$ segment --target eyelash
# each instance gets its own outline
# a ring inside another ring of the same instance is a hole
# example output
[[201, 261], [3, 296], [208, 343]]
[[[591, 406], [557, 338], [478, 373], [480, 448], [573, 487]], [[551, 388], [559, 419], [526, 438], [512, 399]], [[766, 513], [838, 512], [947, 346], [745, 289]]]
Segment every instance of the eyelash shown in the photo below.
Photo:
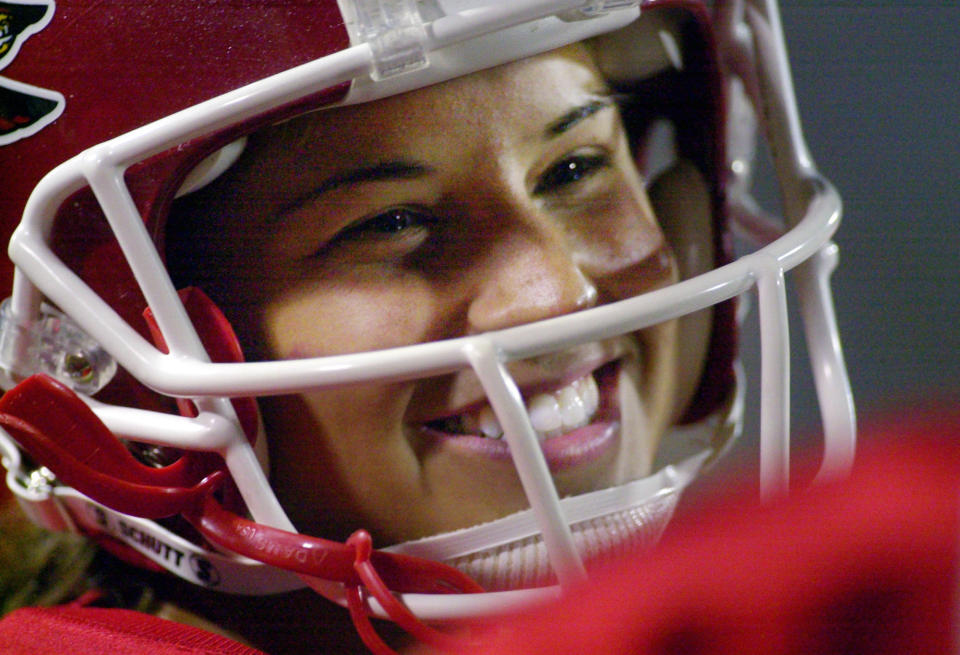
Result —
[[437, 222], [437, 218], [429, 210], [411, 206], [392, 207], [373, 216], [359, 221], [343, 230], [331, 241], [322, 247], [312, 257], [321, 256], [336, 244], [365, 243], [372, 247], [380, 245], [384, 247], [395, 248], [398, 242], [408, 244], [405, 249], [414, 249], [420, 245], [429, 232], [430, 227]]
[[594, 153], [590, 154], [574, 154], [566, 157], [552, 166], [540, 176], [533, 190], [534, 195], [540, 196], [563, 191], [567, 188], [589, 177], [609, 165], [609, 156], [605, 153]]
[[402, 206], [391, 208], [364, 221], [344, 231], [340, 236], [348, 238], [363, 233], [389, 236], [397, 234], [412, 227], [417, 227], [434, 222], [433, 216], [427, 211], [411, 207]]

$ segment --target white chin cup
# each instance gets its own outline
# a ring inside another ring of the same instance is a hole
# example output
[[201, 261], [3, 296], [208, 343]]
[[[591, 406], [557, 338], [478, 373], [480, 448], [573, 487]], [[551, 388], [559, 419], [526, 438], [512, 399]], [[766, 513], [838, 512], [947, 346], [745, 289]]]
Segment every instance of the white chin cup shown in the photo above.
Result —
[[[561, 499], [560, 503], [571, 529], [578, 553], [586, 563], [595, 563], [639, 552], [656, 544], [671, 518], [682, 492], [717, 451], [707, 448], [674, 464], [665, 466], [650, 476], [619, 486]], [[487, 523], [396, 545], [385, 550], [444, 562], [468, 574], [487, 591], [526, 589], [557, 584], [543, 537], [530, 509]]]
[[[656, 496], [637, 506], [578, 523], [571, 527], [577, 550], [587, 562], [594, 563], [617, 559], [649, 549], [657, 543], [671, 518], [680, 496], [680, 488]], [[557, 583], [541, 535], [535, 535], [472, 554], [444, 561], [467, 574], [488, 591], [496, 591], [547, 586]]]

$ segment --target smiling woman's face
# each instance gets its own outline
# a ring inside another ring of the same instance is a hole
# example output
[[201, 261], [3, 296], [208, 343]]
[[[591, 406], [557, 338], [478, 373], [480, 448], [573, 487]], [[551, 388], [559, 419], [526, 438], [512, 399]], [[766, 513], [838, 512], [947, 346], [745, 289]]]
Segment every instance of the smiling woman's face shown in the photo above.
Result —
[[[204, 196], [217, 242], [232, 244], [219, 253], [214, 297], [234, 323], [249, 354], [258, 358], [299, 358], [379, 349], [483, 332], [564, 314], [668, 285], [677, 279], [676, 265], [633, 162], [619, 114], [586, 48], [575, 46], [371, 104], [320, 112], [264, 130], [251, 138], [245, 157]], [[360, 526], [370, 530], [381, 545], [478, 524], [528, 506], [498, 427], [474, 374], [465, 372], [404, 383], [369, 384], [261, 400], [271, 449], [272, 479], [282, 502], [301, 531], [340, 539]], [[510, 366], [544, 441], [544, 451], [562, 496], [602, 488], [647, 474], [657, 443], [689, 389], [677, 389], [677, 327], [672, 323], [609, 341], [592, 343]]]

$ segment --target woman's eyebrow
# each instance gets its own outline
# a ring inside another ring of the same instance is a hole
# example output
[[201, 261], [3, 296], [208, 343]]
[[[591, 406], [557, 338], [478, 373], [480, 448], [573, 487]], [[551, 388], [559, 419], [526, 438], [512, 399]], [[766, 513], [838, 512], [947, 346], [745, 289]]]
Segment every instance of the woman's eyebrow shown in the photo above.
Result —
[[335, 188], [361, 183], [394, 179], [404, 180], [422, 176], [433, 172], [432, 167], [416, 161], [400, 160], [379, 162], [372, 165], [359, 167], [333, 175], [320, 183], [310, 195], [318, 195]]
[[600, 111], [613, 105], [611, 98], [596, 98], [567, 112], [560, 117], [549, 124], [544, 131], [544, 137], [548, 139], [561, 135], [571, 129], [579, 123]]
[[337, 188], [368, 182], [411, 179], [432, 173], [434, 169], [427, 165], [419, 162], [406, 160], [390, 160], [351, 169], [331, 175], [323, 180], [310, 191], [284, 206], [278, 213], [278, 217], [289, 213], [327, 192]]

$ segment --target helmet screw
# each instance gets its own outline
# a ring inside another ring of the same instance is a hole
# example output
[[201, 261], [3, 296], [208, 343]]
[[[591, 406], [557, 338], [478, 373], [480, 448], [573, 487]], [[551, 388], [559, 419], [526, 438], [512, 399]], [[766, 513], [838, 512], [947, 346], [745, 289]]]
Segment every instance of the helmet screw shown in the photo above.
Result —
[[87, 357], [81, 353], [74, 353], [65, 355], [63, 364], [65, 373], [74, 381], [83, 383], [88, 382], [93, 378], [94, 372], [93, 367]]

